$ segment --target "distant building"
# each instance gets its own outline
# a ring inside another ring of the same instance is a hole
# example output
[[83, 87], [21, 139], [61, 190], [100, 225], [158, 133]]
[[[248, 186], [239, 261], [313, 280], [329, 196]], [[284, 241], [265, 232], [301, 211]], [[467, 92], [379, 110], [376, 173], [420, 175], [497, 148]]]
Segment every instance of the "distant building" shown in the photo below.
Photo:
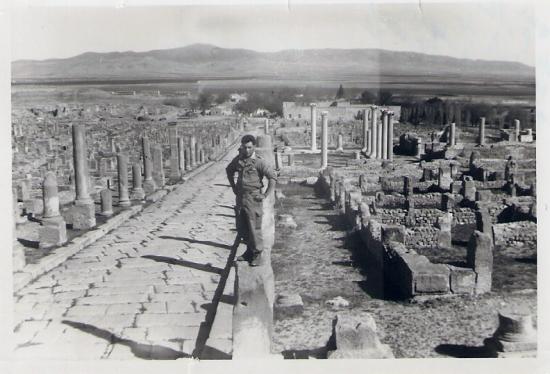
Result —
[[230, 101], [234, 103], [237, 103], [242, 101], [246, 101], [248, 98], [246, 94], [232, 93], [230, 96]]
[[[322, 101], [316, 102], [317, 114], [319, 119], [322, 111], [328, 111], [328, 121], [349, 121], [362, 118], [363, 109], [367, 109], [373, 104], [356, 104], [346, 100], [340, 100], [336, 101]], [[309, 121], [311, 116], [311, 109], [309, 103], [283, 102], [283, 119], [300, 121], [305, 120]], [[387, 108], [395, 113], [394, 119], [398, 121], [400, 119], [401, 107], [399, 106], [388, 106]]]

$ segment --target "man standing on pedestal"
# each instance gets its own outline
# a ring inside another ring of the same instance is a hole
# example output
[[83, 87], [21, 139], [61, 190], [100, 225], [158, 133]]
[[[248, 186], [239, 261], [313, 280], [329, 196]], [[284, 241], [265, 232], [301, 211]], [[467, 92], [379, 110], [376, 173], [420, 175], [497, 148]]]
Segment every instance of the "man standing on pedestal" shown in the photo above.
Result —
[[[263, 244], [261, 228], [263, 211], [262, 202], [271, 193], [275, 186], [276, 180], [276, 176], [272, 168], [260, 157], [255, 152], [256, 140], [254, 136], [250, 135], [245, 135], [241, 140], [241, 146], [239, 150], [239, 155], [232, 160], [226, 169], [227, 176], [230, 184], [236, 196], [236, 223], [238, 235], [247, 245], [247, 249], [245, 253], [236, 260], [241, 261], [249, 261], [251, 266], [258, 266], [262, 264], [261, 256], [263, 249]], [[264, 176], [268, 179], [268, 186], [264, 194], [262, 192]], [[234, 177], [236, 173], [238, 174], [236, 183]]]

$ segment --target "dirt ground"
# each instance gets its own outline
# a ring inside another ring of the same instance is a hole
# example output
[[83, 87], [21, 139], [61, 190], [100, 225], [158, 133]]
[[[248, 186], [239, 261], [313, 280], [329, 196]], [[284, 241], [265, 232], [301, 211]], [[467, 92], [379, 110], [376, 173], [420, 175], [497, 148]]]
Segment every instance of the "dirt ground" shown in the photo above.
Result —
[[[288, 358], [326, 357], [326, 346], [332, 331], [332, 321], [337, 313], [349, 313], [357, 316], [369, 312], [375, 319], [382, 342], [390, 346], [396, 358], [449, 357], [484, 357], [483, 340], [492, 335], [497, 326], [497, 310], [505, 305], [523, 304], [536, 313], [536, 259], [516, 259], [496, 255], [493, 292], [487, 295], [442, 297], [421, 302], [383, 299], [370, 289], [368, 281], [373, 279], [368, 265], [361, 254], [362, 243], [353, 235], [347, 235], [342, 221], [326, 200], [316, 196], [313, 188], [295, 185], [287, 185], [282, 188], [286, 198], [276, 202], [277, 214], [291, 214], [298, 225], [297, 229], [277, 228], [275, 244], [272, 255], [276, 293], [299, 293], [304, 303], [304, 313], [300, 317], [276, 321], [274, 335], [274, 350], [281, 352]], [[336, 310], [324, 303], [338, 295], [350, 302], [350, 307]], [[455, 261], [461, 250], [457, 247], [456, 252], [447, 257], [439, 255], [441, 262]]]

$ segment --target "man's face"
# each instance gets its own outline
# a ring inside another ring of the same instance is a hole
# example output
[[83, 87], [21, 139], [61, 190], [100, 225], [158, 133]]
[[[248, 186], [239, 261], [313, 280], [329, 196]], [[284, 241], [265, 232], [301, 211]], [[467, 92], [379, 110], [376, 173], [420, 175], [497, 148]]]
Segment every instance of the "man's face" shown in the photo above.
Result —
[[247, 142], [249, 143], [245, 143], [241, 144], [241, 149], [242, 155], [246, 158], [247, 158], [251, 157], [255, 150], [255, 147], [252, 142]]

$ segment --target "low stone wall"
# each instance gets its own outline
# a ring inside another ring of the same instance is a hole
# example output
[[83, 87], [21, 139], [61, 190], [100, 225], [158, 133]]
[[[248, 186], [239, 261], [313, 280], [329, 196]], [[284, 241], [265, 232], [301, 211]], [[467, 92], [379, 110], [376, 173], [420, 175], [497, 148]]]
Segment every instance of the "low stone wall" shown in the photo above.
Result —
[[526, 246], [536, 248], [537, 244], [537, 227], [536, 223], [528, 221], [520, 221], [518, 222], [502, 223], [493, 225], [493, 236], [495, 245], [504, 247], [515, 246], [513, 247], [522, 246]]

